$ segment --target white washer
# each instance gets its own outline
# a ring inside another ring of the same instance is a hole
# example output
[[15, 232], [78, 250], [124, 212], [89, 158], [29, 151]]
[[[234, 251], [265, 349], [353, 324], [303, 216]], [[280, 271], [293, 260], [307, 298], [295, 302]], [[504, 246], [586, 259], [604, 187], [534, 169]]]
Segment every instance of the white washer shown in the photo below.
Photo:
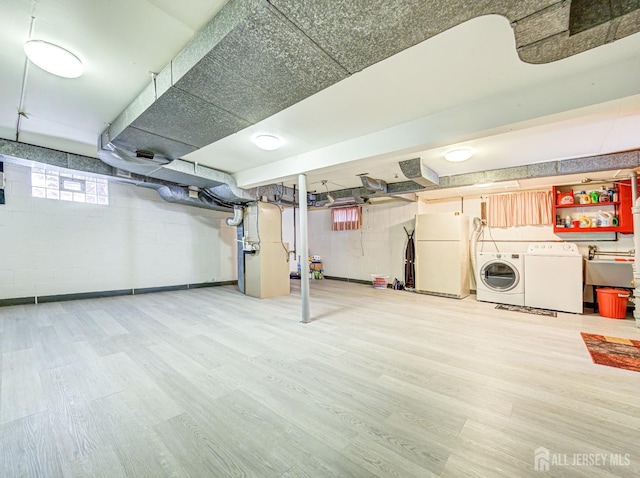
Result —
[[524, 263], [524, 255], [520, 253], [508, 253], [478, 252], [477, 257], [477, 266], [478, 274], [476, 278], [477, 300], [482, 301], [514, 305], [524, 305], [525, 292]]
[[534, 243], [529, 245], [525, 259], [525, 279], [527, 286], [525, 294], [525, 305], [531, 307], [576, 313], [582, 314], [583, 310], [583, 259], [575, 243]]

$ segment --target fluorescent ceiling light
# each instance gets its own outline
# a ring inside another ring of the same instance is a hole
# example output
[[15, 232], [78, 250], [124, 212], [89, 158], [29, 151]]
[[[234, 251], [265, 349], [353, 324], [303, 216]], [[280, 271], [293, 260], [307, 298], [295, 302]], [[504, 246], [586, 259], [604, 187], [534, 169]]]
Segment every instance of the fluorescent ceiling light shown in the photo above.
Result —
[[83, 65], [79, 58], [67, 50], [57, 45], [41, 40], [29, 40], [24, 45], [24, 51], [30, 61], [40, 68], [52, 74], [67, 78], [77, 78], [83, 74]]
[[477, 183], [473, 186], [481, 188], [486, 188], [494, 185], [494, 183], [492, 182], [485, 182], [483, 183]]
[[473, 155], [473, 151], [468, 148], [462, 148], [448, 151], [444, 154], [445, 159], [451, 162], [461, 162], [469, 159]]
[[261, 134], [253, 137], [252, 140], [255, 145], [264, 150], [270, 151], [278, 149], [283, 143], [282, 139], [276, 136], [267, 134]]

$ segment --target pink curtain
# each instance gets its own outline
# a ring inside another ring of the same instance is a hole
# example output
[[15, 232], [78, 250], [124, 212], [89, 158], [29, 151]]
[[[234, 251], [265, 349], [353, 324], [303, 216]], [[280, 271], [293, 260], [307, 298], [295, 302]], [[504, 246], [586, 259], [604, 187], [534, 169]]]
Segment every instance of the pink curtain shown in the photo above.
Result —
[[331, 208], [331, 230], [334, 231], [353, 230], [360, 229], [361, 223], [361, 206], [353, 206], [351, 207]]
[[529, 191], [513, 193], [492, 195], [489, 196], [487, 222], [488, 226], [493, 227], [507, 227], [529, 225], [544, 225], [553, 224], [552, 211], [553, 198], [551, 189], [548, 191]]

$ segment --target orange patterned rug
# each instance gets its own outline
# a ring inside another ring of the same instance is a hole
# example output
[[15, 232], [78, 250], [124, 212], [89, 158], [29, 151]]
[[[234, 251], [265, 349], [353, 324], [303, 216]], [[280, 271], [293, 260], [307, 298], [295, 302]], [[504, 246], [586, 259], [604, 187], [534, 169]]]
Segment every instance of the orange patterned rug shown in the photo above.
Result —
[[614, 367], [626, 369], [640, 372], [640, 340], [636, 340], [592, 334], [581, 333], [582, 337], [594, 363]]

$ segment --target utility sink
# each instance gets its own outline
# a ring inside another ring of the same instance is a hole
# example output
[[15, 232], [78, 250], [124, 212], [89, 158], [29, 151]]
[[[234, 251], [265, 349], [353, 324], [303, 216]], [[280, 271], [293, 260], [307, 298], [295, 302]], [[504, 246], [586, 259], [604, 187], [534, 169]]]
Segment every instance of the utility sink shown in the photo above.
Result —
[[633, 262], [608, 260], [603, 259], [586, 260], [586, 285], [617, 287], [632, 288], [631, 284], [633, 277]]

